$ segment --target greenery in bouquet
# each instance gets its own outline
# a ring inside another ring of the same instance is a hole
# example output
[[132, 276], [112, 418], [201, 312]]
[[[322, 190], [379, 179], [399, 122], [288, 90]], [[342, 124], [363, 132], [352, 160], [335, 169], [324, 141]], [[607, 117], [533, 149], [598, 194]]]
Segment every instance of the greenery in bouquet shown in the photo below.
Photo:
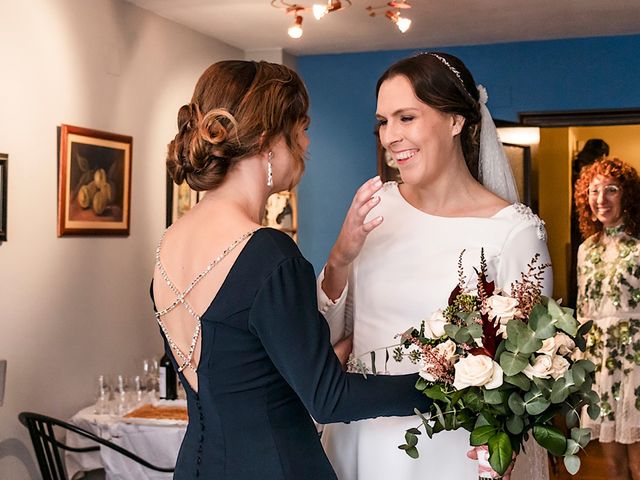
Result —
[[[496, 289], [493, 281], [488, 281], [486, 262], [482, 252], [475, 290], [468, 289], [462, 262], [463, 250], [458, 263], [458, 284], [451, 294], [446, 308], [436, 312], [417, 329], [413, 328], [401, 335], [401, 342], [392, 353], [396, 361], [408, 360], [421, 365], [420, 378], [415, 386], [434, 402], [428, 412], [415, 411], [422, 421], [421, 425], [406, 431], [404, 444], [399, 447], [414, 459], [418, 457], [417, 443], [422, 428], [429, 437], [441, 431], [463, 428], [470, 431], [470, 445], [476, 446], [488, 445], [490, 466], [500, 475], [504, 474], [531, 434], [539, 444], [555, 456], [562, 456], [567, 470], [573, 474], [579, 470], [580, 460], [576, 453], [590, 441], [590, 429], [580, 428], [580, 411], [586, 407], [590, 417], [594, 419], [600, 415], [598, 395], [592, 390], [594, 363], [579, 358], [578, 350], [584, 351], [591, 322], [580, 325], [573, 316], [573, 311], [542, 295], [542, 282], [544, 271], [549, 265], [539, 263], [538, 254], [533, 258], [519, 280], [512, 284], [510, 295]], [[553, 425], [553, 420], [560, 413], [566, 418], [567, 433]], [[360, 359], [351, 359], [351, 369], [364, 372], [366, 368]], [[375, 366], [375, 352], [368, 352], [372, 361]]]

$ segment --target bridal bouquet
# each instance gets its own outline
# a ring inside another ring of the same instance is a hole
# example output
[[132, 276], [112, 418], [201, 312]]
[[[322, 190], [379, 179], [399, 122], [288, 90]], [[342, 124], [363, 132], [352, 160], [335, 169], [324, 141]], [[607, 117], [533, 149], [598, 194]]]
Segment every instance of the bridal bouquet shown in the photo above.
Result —
[[[419, 454], [416, 447], [421, 426], [429, 437], [440, 431], [464, 428], [470, 431], [470, 445], [488, 447], [490, 467], [500, 475], [504, 475], [531, 432], [537, 442], [555, 456], [562, 456], [567, 470], [574, 475], [579, 470], [580, 460], [576, 453], [590, 441], [590, 429], [580, 428], [580, 411], [586, 405], [590, 418], [599, 417], [598, 396], [592, 389], [594, 364], [587, 360], [574, 360], [576, 347], [584, 352], [586, 345], [585, 336], [591, 326], [591, 322], [579, 325], [568, 308], [561, 307], [556, 301], [541, 294], [542, 276], [548, 265], [540, 264], [538, 254], [533, 258], [519, 280], [512, 284], [510, 294], [496, 289], [493, 281], [488, 281], [486, 262], [482, 252], [475, 289], [469, 290], [462, 266], [463, 250], [458, 263], [458, 284], [451, 293], [447, 307], [436, 312], [417, 329], [411, 329], [401, 335], [401, 343], [393, 352], [394, 360], [401, 361], [405, 358], [421, 365], [420, 378], [415, 387], [433, 401], [429, 412], [416, 412], [423, 422], [419, 427], [407, 430], [404, 444], [400, 446], [410, 457], [417, 458]], [[552, 420], [558, 413], [564, 414], [569, 430], [567, 434], [553, 425]], [[351, 369], [363, 371], [363, 362], [352, 358]], [[374, 352], [368, 352], [375, 362]]]

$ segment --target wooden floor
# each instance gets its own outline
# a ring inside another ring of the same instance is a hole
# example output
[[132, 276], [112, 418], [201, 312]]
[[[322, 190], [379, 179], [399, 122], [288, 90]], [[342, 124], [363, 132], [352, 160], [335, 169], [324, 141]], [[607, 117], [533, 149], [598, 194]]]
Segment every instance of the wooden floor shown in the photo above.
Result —
[[605, 480], [608, 478], [606, 474], [606, 469], [599, 441], [593, 441], [588, 444], [586, 449], [580, 452], [581, 464], [580, 471], [575, 475], [570, 475], [565, 469], [561, 457], [558, 461], [556, 467], [552, 465], [550, 469], [550, 480]]

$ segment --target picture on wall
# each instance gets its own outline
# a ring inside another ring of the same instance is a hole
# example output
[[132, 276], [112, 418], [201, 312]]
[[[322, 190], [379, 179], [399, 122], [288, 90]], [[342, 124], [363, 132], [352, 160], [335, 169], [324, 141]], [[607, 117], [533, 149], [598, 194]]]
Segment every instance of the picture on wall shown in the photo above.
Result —
[[128, 235], [130, 224], [130, 202], [132, 147], [132, 137], [67, 125], [61, 125], [60, 131], [58, 175], [58, 236], [71, 235]]
[[6, 154], [0, 153], [0, 241], [7, 241], [7, 203], [8, 197], [7, 193], [8, 177], [8, 155]]
[[297, 200], [295, 190], [288, 190], [270, 195], [265, 206], [265, 214], [263, 220], [263, 225], [283, 231], [297, 241]]
[[192, 190], [189, 186], [186, 181], [179, 185], [174, 182], [168, 172], [166, 175], [166, 195], [167, 199], [166, 208], [166, 226], [167, 228], [194, 206], [199, 200], [199, 192]]

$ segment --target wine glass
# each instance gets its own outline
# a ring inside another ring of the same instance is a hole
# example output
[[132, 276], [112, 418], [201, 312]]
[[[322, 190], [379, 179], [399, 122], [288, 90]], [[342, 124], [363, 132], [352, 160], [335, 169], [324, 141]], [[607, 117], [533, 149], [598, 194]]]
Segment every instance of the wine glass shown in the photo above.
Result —
[[128, 410], [129, 406], [129, 385], [127, 377], [124, 375], [120, 374], [116, 376], [116, 380], [114, 386], [115, 413], [120, 416], [124, 414]]
[[132, 378], [133, 390], [131, 393], [132, 399], [132, 403], [136, 406], [141, 405], [145, 400], [145, 395], [147, 388], [144, 379], [143, 381], [144, 376], [136, 375]]
[[96, 402], [94, 406], [94, 413], [99, 415], [108, 414], [110, 409], [111, 395], [111, 386], [108, 379], [106, 375], [102, 374], [98, 376]]

